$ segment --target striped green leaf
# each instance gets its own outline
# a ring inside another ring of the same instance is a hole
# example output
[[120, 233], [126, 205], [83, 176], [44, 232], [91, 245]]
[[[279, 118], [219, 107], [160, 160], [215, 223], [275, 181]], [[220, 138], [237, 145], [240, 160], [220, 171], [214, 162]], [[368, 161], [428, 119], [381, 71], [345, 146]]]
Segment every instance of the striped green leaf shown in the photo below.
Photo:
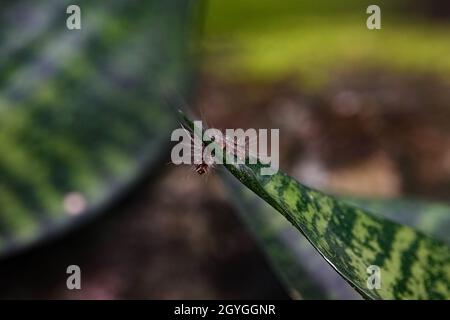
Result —
[[[237, 181], [232, 175], [225, 172], [222, 175], [223, 181], [241, 217], [258, 240], [270, 263], [293, 298], [310, 299], [353, 299], [358, 298], [358, 294], [333, 269], [295, 228], [288, 221], [266, 202]], [[450, 227], [450, 207], [444, 204], [405, 199], [391, 199], [387, 200], [379, 199], [341, 198], [381, 216], [393, 221], [411, 226], [425, 233], [442, 240], [448, 244], [448, 231]]]
[[[365, 298], [374, 299], [450, 299], [450, 249], [447, 245], [408, 226], [393, 222], [316, 190], [303, 185], [282, 172], [269, 176], [260, 174], [261, 162], [254, 165], [224, 164], [224, 166], [242, 183], [277, 210], [298, 230], [304, 235], [330, 265]], [[369, 275], [368, 270], [369, 266], [379, 266], [382, 286], [378, 289], [368, 286]], [[193, 123], [184, 117], [185, 126], [192, 128]]]
[[[174, 116], [166, 107], [168, 89], [177, 90], [177, 94], [184, 95], [187, 91], [191, 65], [187, 56], [186, 42], [191, 32], [188, 27], [192, 21], [191, 0], [166, 1], [76, 1], [82, 10], [82, 29], [70, 31], [66, 29], [66, 8], [73, 1], [65, 0], [37, 1], [11, 1], [3, 1], [0, 19], [0, 123], [0, 256], [13, 252], [48, 236], [66, 229], [98, 212], [141, 175], [144, 168], [148, 171], [159, 168], [169, 141], [167, 137], [176, 123]], [[28, 19], [18, 19], [25, 13]]]
[[310, 244], [301, 233], [271, 206], [242, 184], [226, 171], [222, 171], [221, 175], [225, 186], [238, 210], [239, 215], [257, 240], [269, 263], [280, 279], [286, 290], [293, 299], [361, 299], [361, 297], [321, 256]]

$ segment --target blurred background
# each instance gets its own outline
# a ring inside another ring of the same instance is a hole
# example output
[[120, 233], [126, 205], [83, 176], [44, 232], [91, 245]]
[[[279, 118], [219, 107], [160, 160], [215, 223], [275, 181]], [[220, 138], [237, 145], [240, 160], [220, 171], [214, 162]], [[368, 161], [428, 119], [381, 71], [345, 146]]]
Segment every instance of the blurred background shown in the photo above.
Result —
[[[448, 242], [449, 212], [443, 209], [450, 196], [450, 5], [444, 0], [377, 1], [349, 0], [344, 3], [330, 0], [300, 1], [251, 0], [167, 1], [80, 1], [82, 29], [68, 31], [66, 25], [68, 1], [20, 1], [2, 1], [0, 15], [0, 250], [0, 298], [121, 299], [216, 299], [359, 298], [280, 216], [228, 178], [220, 167], [201, 177], [189, 167], [170, 165], [170, 132], [178, 126], [172, 108], [184, 107], [215, 128], [280, 128], [280, 168], [306, 185], [334, 194], [350, 197], [375, 210], [388, 211], [392, 219], [411, 224]], [[82, 291], [66, 289], [66, 268], [73, 263], [82, 269]], [[382, 30], [368, 30], [366, 8], [372, 4], [380, 5]]]

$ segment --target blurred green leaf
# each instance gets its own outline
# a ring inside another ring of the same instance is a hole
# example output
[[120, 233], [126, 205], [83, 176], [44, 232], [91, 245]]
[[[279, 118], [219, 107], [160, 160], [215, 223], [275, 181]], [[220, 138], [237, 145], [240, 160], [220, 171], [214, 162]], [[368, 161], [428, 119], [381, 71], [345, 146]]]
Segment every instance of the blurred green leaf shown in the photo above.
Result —
[[164, 149], [168, 147], [170, 130], [175, 126], [175, 120], [165, 101], [168, 94], [186, 95], [188, 88], [191, 66], [188, 58], [187, 43], [192, 31], [190, 27], [193, 17], [191, 0], [155, 1], [78, 1], [81, 11], [82, 29], [69, 31], [66, 27], [66, 8], [71, 2], [67, 0], [27, 1], [2, 2], [0, 56], [3, 62], [0, 66], [0, 255], [14, 251], [38, 240], [65, 229], [97, 212], [118, 196], [141, 175], [144, 168], [152, 170], [163, 161]]

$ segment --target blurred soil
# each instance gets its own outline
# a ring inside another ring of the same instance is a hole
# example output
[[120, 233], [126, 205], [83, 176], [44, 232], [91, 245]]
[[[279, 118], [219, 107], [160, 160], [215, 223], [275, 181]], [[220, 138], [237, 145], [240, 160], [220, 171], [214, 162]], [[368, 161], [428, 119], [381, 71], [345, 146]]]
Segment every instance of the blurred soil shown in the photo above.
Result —
[[307, 94], [300, 91], [294, 79], [287, 79], [271, 85], [226, 84], [207, 77], [202, 82], [197, 105], [199, 112], [212, 128], [280, 128], [280, 167], [304, 183], [331, 192], [373, 197], [385, 197], [410, 196], [447, 202], [450, 198], [450, 85], [430, 76], [392, 75], [385, 72], [367, 71], [362, 73], [339, 74], [318, 94]]
[[[215, 177], [200, 177], [188, 167], [179, 167], [164, 171], [156, 184], [148, 180], [134, 193], [115, 209], [93, 223], [61, 239], [1, 263], [0, 268], [0, 298], [75, 299], [211, 299], [217, 298], [228, 299], [270, 298], [275, 299], [287, 297], [256, 245], [226, 200]], [[82, 275], [82, 290], [66, 290], [66, 267], [72, 264], [80, 265]]]

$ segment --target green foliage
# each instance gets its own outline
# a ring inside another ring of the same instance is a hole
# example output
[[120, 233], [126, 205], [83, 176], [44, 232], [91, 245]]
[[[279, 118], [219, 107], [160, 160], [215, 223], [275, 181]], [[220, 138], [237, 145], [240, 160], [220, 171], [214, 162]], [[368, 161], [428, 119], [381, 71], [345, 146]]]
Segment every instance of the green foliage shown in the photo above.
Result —
[[277, 273], [287, 291], [293, 299], [357, 299], [361, 296], [331, 267], [297, 229], [291, 225], [288, 221], [266, 202], [239, 182], [230, 173], [226, 172], [222, 176], [224, 184], [238, 210], [241, 217], [257, 240], [273, 270]]
[[206, 70], [210, 74], [232, 80], [259, 82], [298, 77], [303, 89], [315, 90], [326, 84], [332, 75], [346, 70], [359, 69], [384, 69], [395, 72], [435, 74], [447, 79], [450, 73], [450, 43], [448, 39], [448, 24], [431, 23], [420, 19], [415, 16], [408, 16], [403, 1], [383, 1], [376, 3], [382, 7], [382, 29], [378, 31], [368, 31], [366, 25], [367, 15], [364, 11], [371, 2], [362, 0], [340, 1], [329, 0], [311, 1], [301, 1], [289, 0], [280, 5], [279, 1], [245, 1], [233, 0], [229, 1], [211, 0], [208, 6], [204, 45], [207, 56]]
[[[260, 174], [261, 163], [244, 165], [223, 164], [237, 179], [283, 215], [297, 230], [301, 232], [316, 249], [344, 279], [366, 298], [375, 299], [450, 299], [450, 249], [447, 245], [408, 226], [396, 223], [305, 186], [281, 172], [269, 176]], [[366, 269], [373, 264], [381, 268], [382, 284], [380, 290], [369, 289], [367, 285], [368, 274]], [[183, 116], [186, 127], [193, 128], [192, 122]], [[225, 153], [224, 157], [231, 156]]]
[[[352, 299], [357, 298], [357, 293], [343, 280], [298, 231], [271, 206], [241, 184], [230, 174], [223, 174], [223, 181], [239, 210], [240, 215], [258, 240], [269, 261], [280, 277], [293, 298], [312, 299]], [[450, 245], [448, 233], [450, 226], [450, 207], [444, 204], [430, 203], [414, 200], [393, 199], [389, 200], [348, 198], [340, 198], [343, 200], [359, 206], [375, 214], [409, 226], [442, 240]]]
[[[119, 0], [111, 2], [78, 1], [82, 11], [82, 30], [67, 31], [65, 27], [65, 9], [71, 1], [62, 1], [51, 7], [43, 3], [10, 1], [1, 6], [5, 13], [0, 21], [2, 39], [0, 55], [4, 61], [0, 67], [0, 254], [25, 245], [88, 216], [111, 199], [138, 176], [144, 166], [151, 170], [163, 161], [161, 151], [169, 142], [167, 138], [175, 122], [166, 105], [166, 91], [173, 88], [186, 89], [190, 66], [186, 54], [187, 25], [190, 21], [189, 0], [163, 3], [158, 1], [132, 2]], [[85, 199], [87, 207], [83, 214], [73, 217], [64, 208], [65, 195], [74, 192], [81, 194]], [[29, 23], [5, 18], [23, 11], [30, 12]]]

